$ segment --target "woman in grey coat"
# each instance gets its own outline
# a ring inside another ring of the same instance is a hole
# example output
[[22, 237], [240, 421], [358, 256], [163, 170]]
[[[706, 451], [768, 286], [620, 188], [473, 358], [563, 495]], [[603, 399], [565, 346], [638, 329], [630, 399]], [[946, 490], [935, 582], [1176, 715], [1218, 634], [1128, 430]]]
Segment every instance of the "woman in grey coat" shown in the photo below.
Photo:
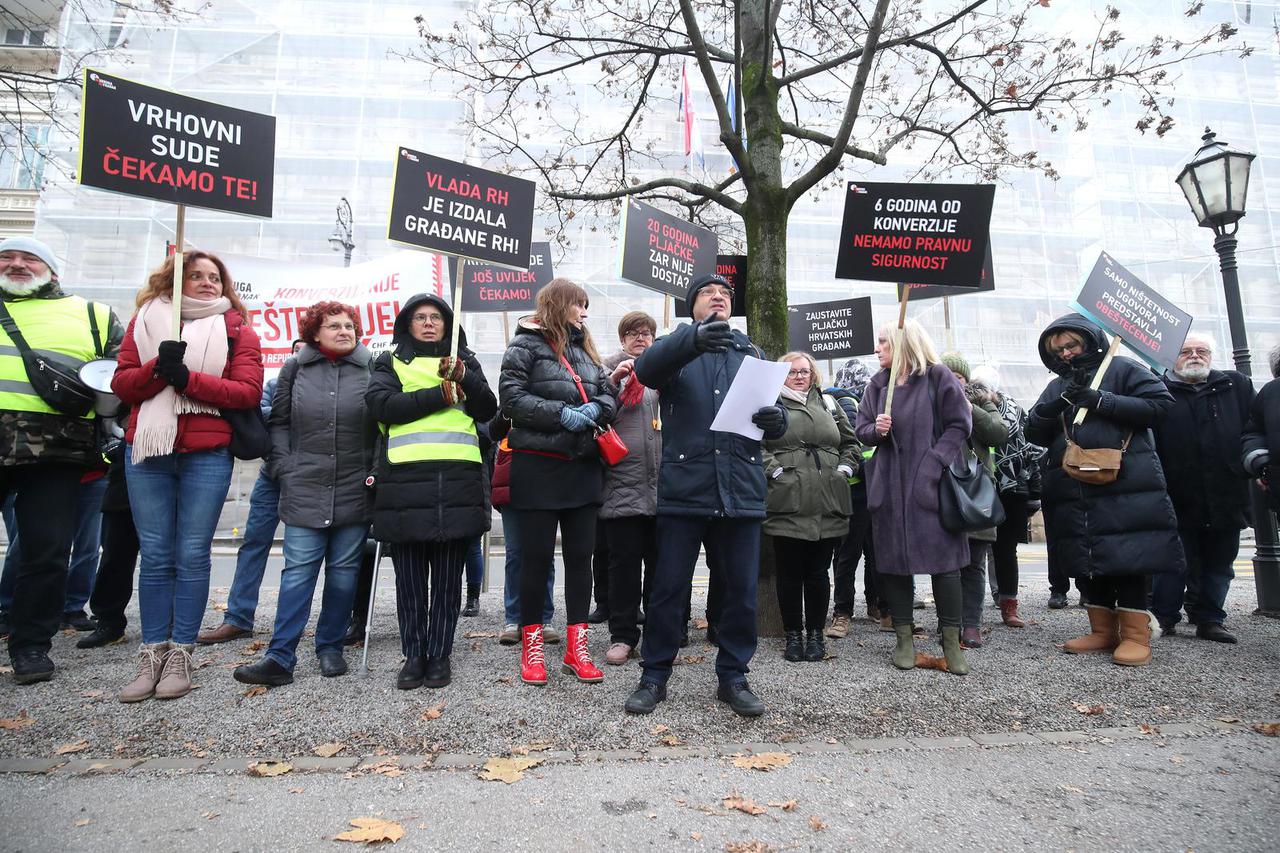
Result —
[[[868, 504], [871, 513], [877, 564], [898, 642], [892, 661], [900, 670], [914, 668], [915, 652], [912, 637], [912, 574], [931, 575], [948, 672], [964, 676], [969, 670], [960, 642], [962, 607], [960, 570], [971, 562], [967, 536], [943, 529], [939, 511], [939, 485], [943, 468], [961, 456], [972, 427], [971, 407], [953, 373], [942, 364], [931, 340], [918, 322], [908, 320], [901, 334], [901, 346], [894, 346], [895, 328], [891, 325], [881, 328], [875, 349], [882, 368], [868, 385], [859, 408], [856, 433], [862, 444], [878, 448], [867, 466]], [[897, 363], [892, 415], [884, 412], [892, 363]]]
[[315, 641], [321, 676], [337, 677], [348, 672], [342, 649], [368, 526], [365, 480], [371, 467], [375, 427], [364, 406], [372, 354], [359, 342], [362, 332], [357, 309], [337, 302], [322, 302], [310, 307], [301, 319], [300, 332], [307, 345], [282, 368], [274, 395], [269, 423], [273, 445], [269, 462], [281, 488], [280, 517], [285, 523], [283, 570], [274, 630], [268, 650], [262, 660], [236, 668], [233, 678], [244, 683], [278, 686], [292, 682], [298, 644], [306, 626], [321, 565], [325, 565], [325, 582]]

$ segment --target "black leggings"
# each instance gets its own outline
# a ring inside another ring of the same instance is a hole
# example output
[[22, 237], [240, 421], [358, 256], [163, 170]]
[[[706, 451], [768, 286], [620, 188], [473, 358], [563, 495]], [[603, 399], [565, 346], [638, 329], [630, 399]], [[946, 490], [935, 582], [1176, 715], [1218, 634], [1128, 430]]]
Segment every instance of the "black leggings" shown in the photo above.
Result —
[[592, 556], [594, 551], [598, 505], [590, 504], [581, 507], [547, 510], [509, 509], [510, 517], [516, 522], [522, 554], [520, 585], [520, 609], [522, 626], [542, 624], [548, 569], [553, 564], [557, 525], [559, 526], [564, 567], [565, 605], [567, 625], [586, 623], [590, 605], [592, 578]]
[[1117, 607], [1136, 610], [1147, 610], [1147, 591], [1148, 575], [1124, 575], [1111, 577], [1077, 578], [1075, 583], [1090, 605], [1097, 605], [1113, 609]]
[[819, 630], [823, 627], [830, 598], [830, 587], [828, 572], [835, 549], [840, 541], [839, 537], [810, 541], [775, 535], [774, 540], [776, 590], [785, 631]]
[[[962, 591], [960, 570], [931, 575], [939, 626], [960, 628], [962, 619]], [[913, 594], [912, 576], [881, 573], [878, 579], [879, 587], [887, 600], [894, 626], [913, 624]]]
[[1027, 510], [1027, 498], [1010, 491], [999, 494], [1006, 513], [1006, 520], [997, 529], [997, 537], [993, 545], [993, 555], [996, 579], [999, 595], [1003, 598], [1016, 598], [1018, 594], [1019, 572], [1017, 549], [1019, 543], [1025, 541], [1029, 517]]

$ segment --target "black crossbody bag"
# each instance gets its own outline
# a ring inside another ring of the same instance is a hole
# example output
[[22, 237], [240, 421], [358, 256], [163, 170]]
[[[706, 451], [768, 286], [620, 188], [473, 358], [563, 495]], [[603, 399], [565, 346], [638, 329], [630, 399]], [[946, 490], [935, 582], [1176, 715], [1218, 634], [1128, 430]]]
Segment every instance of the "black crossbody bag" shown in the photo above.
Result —
[[[50, 352], [38, 352], [31, 349], [9, 312], [4, 302], [0, 299], [0, 324], [20, 353], [29, 382], [36, 393], [46, 404], [63, 414], [81, 418], [92, 412], [96, 401], [95, 393], [79, 379], [79, 370], [86, 362], [72, 357]], [[93, 302], [88, 302], [88, 313], [96, 357], [102, 358], [103, 350]]]

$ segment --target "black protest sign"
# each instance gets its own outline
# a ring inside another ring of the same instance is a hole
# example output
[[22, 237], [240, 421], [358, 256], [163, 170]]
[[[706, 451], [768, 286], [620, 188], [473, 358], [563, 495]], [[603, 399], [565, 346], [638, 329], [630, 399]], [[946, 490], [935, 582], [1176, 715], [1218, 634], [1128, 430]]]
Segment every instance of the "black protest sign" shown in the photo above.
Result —
[[[747, 316], [747, 255], [718, 255], [715, 272], [729, 282], [733, 290], [733, 297], [730, 316]], [[678, 297], [674, 300], [674, 309], [676, 316], [683, 316], [687, 314], [685, 299]]]
[[949, 285], [933, 285], [910, 283], [899, 283], [898, 288], [898, 298], [901, 299], [904, 286], [910, 289], [909, 300], [913, 301], [969, 294], [980, 292], [990, 292], [995, 290], [992, 253], [989, 242], [983, 263], [981, 280], [978, 287], [961, 287]]
[[1156, 367], [1173, 368], [1192, 321], [1192, 317], [1149, 287], [1103, 251], [1073, 304], [1076, 309], [1115, 334], [1141, 357]]
[[870, 296], [853, 299], [788, 306], [790, 349], [809, 353], [818, 359], [838, 359], [866, 355], [874, 352], [875, 340]]
[[980, 284], [994, 194], [994, 185], [944, 184], [848, 183], [835, 274], [837, 278], [928, 284], [975, 288]]
[[452, 255], [519, 270], [527, 269], [531, 254], [535, 184], [530, 181], [448, 160], [402, 147], [397, 152], [387, 239], [444, 254]]
[[622, 246], [620, 278], [643, 287], [680, 298], [685, 297], [690, 282], [695, 278], [716, 271], [717, 239], [714, 233], [635, 199], [629, 199], [624, 209], [622, 221]]
[[98, 71], [86, 70], [83, 89], [81, 146], [78, 179], [82, 185], [165, 202], [268, 218], [272, 215], [276, 118], [193, 98]]
[[[534, 242], [532, 246], [528, 270], [513, 270], [491, 265], [467, 264], [464, 268], [464, 282], [461, 305], [464, 312], [500, 312], [509, 311], [534, 312], [537, 293], [554, 279], [550, 242]], [[456, 288], [456, 268], [450, 264], [451, 287]]]

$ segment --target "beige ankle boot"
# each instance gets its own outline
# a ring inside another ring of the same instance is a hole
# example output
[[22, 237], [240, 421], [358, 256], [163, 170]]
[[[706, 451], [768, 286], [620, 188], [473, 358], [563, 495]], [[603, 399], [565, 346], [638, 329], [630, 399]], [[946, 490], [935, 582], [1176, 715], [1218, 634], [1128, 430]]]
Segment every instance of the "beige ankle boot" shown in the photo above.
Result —
[[175, 699], [186, 695], [191, 689], [191, 654], [194, 646], [173, 644], [169, 649], [164, 658], [161, 676], [155, 687], [155, 698], [159, 700]]
[[160, 679], [163, 665], [163, 658], [169, 649], [169, 642], [156, 644], [144, 644], [140, 646], [137, 673], [133, 680], [122, 689], [118, 698], [123, 703], [131, 703], [143, 701], [153, 696], [157, 683]]

